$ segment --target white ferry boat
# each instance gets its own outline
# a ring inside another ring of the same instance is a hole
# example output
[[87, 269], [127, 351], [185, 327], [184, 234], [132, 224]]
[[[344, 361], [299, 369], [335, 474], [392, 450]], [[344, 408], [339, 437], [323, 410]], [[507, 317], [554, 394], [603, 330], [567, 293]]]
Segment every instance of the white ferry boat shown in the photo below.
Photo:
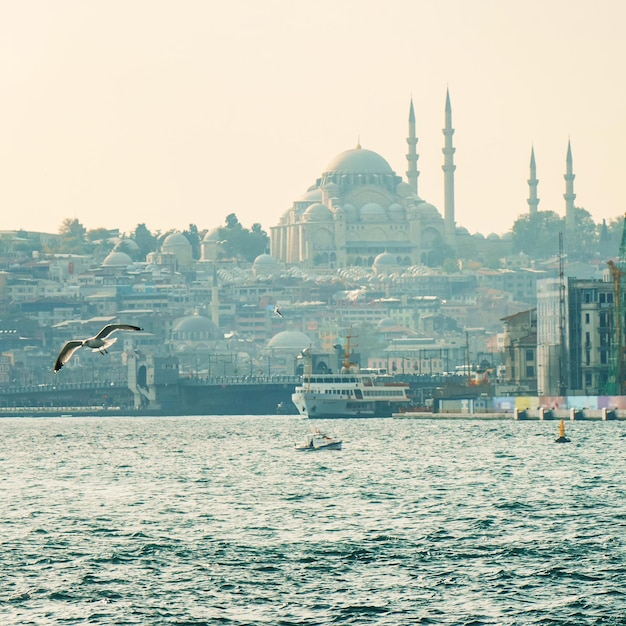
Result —
[[291, 399], [301, 415], [313, 418], [391, 417], [393, 413], [400, 412], [401, 408], [410, 404], [408, 393], [409, 384], [394, 382], [393, 377], [385, 374], [362, 373], [357, 366], [349, 362], [349, 341], [346, 351], [346, 361], [340, 374], [308, 374], [301, 385], [296, 387]]

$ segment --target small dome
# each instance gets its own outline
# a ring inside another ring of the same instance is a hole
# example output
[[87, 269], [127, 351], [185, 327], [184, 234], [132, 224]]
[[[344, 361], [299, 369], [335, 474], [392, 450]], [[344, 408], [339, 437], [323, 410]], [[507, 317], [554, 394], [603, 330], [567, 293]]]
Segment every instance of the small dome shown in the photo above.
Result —
[[322, 192], [319, 187], [313, 186], [308, 189], [304, 194], [297, 199], [297, 202], [322, 202]]
[[186, 316], [177, 320], [174, 324], [172, 330], [172, 339], [192, 341], [212, 339], [217, 339], [219, 333], [216, 325], [208, 318], [198, 314]]
[[131, 256], [139, 252], [140, 250], [138, 244], [132, 239], [123, 238], [115, 245], [114, 250], [115, 251], [123, 252]]
[[396, 259], [394, 255], [388, 252], [385, 252], [380, 254], [375, 258], [373, 263], [374, 267], [384, 267], [397, 266], [398, 264]]
[[302, 332], [293, 330], [287, 330], [274, 335], [269, 341], [267, 345], [269, 347], [281, 349], [291, 349], [299, 351], [309, 347], [311, 344], [311, 340], [307, 335]]
[[374, 202], [366, 204], [362, 206], [359, 212], [360, 217], [362, 221], [382, 221], [386, 220], [386, 213], [382, 206]]
[[262, 254], [257, 256], [253, 263], [252, 268], [255, 275], [273, 273], [277, 271], [279, 267], [279, 263], [275, 258], [268, 254]]
[[124, 252], [118, 251], [113, 251], [105, 258], [102, 264], [103, 266], [112, 267], [126, 267], [131, 266], [133, 262], [130, 256]]
[[388, 212], [390, 219], [397, 221], [404, 219], [405, 213], [404, 209], [399, 203], [394, 203], [389, 206]]
[[207, 232], [203, 238], [203, 242], [216, 242], [221, 240], [220, 232], [221, 228], [219, 227], [215, 227]]
[[394, 172], [388, 162], [381, 156], [375, 152], [357, 147], [357, 148], [345, 151], [336, 156], [327, 166], [324, 171], [325, 174], [333, 172], [340, 173], [383, 174], [393, 174]]
[[400, 182], [396, 187], [396, 191], [397, 195], [403, 198], [408, 198], [414, 195], [414, 192], [410, 184], [405, 182]]
[[181, 233], [175, 232], [167, 236], [163, 242], [161, 248], [163, 252], [174, 254], [179, 264], [184, 265], [191, 265], [193, 261], [191, 242]]
[[395, 327], [397, 326], [397, 322], [391, 318], [387, 317], [382, 319], [378, 322], [377, 326], [380, 330], [384, 330], [386, 328], [390, 328]]
[[269, 254], [262, 254], [257, 256], [253, 262], [253, 266], [262, 267], [270, 267], [274, 268], [278, 266], [278, 262], [274, 257]]
[[348, 203], [343, 206], [344, 214], [346, 221], [356, 221], [358, 213], [356, 207], [352, 204]]
[[439, 216], [439, 213], [435, 206], [427, 202], [423, 201], [416, 206], [417, 210], [422, 216], [426, 216], [430, 217], [435, 216]]
[[333, 215], [329, 208], [323, 204], [319, 203], [314, 203], [306, 209], [306, 210], [302, 218], [306, 221], [312, 222], [327, 221], [332, 221]]
[[339, 192], [340, 188], [340, 187], [337, 183], [333, 182], [327, 182], [324, 186], [324, 191], [329, 197], [333, 197]]
[[175, 232], [168, 235], [164, 240], [162, 246], [165, 247], [173, 247], [177, 246], [184, 247], [190, 246], [188, 239], [181, 233]]

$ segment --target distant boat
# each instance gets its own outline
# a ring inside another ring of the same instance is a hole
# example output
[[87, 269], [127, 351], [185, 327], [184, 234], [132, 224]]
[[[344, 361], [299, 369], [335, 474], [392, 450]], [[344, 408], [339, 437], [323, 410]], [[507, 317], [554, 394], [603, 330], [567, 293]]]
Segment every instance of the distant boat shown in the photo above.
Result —
[[397, 383], [391, 375], [361, 372], [358, 366], [349, 362], [350, 345], [348, 336], [345, 363], [340, 374], [311, 374], [309, 364], [309, 372], [302, 384], [296, 387], [292, 396], [292, 401], [301, 415], [311, 418], [347, 418], [390, 417], [412, 402], [408, 395], [409, 385], [405, 383]]
[[294, 449], [297, 451], [308, 451], [331, 450], [342, 450], [342, 441], [333, 437], [331, 437], [318, 430], [308, 434], [303, 442], [294, 445]]

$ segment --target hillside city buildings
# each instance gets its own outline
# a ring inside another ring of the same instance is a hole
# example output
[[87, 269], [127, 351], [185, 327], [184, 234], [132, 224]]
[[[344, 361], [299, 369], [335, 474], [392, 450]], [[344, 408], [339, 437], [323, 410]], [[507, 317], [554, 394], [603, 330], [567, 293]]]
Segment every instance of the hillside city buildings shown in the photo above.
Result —
[[[446, 94], [443, 173], [445, 196], [443, 213], [420, 197], [415, 116], [410, 104], [406, 180], [394, 172], [384, 157], [359, 145], [336, 156], [271, 229], [271, 248], [250, 263], [222, 257], [220, 228], [209, 230], [202, 240], [200, 258], [195, 260], [190, 242], [182, 233], [172, 232], [143, 259], [133, 239], [114, 235], [103, 241], [96, 255], [33, 253], [28, 243], [54, 240], [58, 235], [18, 232], [3, 232], [0, 260], [0, 386], [47, 384], [55, 381], [52, 368], [57, 351], [67, 340], [94, 334], [106, 323], [118, 321], [143, 327], [144, 332], [119, 336], [117, 347], [107, 358], [81, 350], [59, 374], [66, 381], [124, 381], [130, 364], [159, 358], [163, 368], [174, 368], [180, 376], [197, 377], [272, 375], [302, 373], [302, 352], [308, 348], [330, 355], [343, 347], [351, 333], [362, 365], [404, 375], [437, 375], [474, 369], [506, 386], [508, 393], [551, 395], [600, 393], [616, 383], [615, 328], [619, 318], [615, 279], [605, 262], [575, 266], [556, 259], [542, 265], [522, 255], [514, 255], [509, 237], [473, 235], [455, 223], [452, 108]], [[441, 261], [471, 246], [501, 259], [501, 269], [466, 267], [443, 271]], [[566, 235], [573, 226], [574, 199], [572, 154], [568, 143], [565, 180]], [[528, 206], [531, 216], [539, 210], [534, 149], [531, 153]]]

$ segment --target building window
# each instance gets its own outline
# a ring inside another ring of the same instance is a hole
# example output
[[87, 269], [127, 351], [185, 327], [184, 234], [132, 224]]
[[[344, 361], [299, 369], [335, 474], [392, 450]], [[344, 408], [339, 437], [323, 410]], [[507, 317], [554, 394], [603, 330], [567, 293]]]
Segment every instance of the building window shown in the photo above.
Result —
[[589, 313], [585, 313], [585, 324], [589, 324], [590, 322], [590, 315]]
[[592, 373], [590, 372], [585, 372], [585, 386], [589, 387], [590, 386], [592, 385]]
[[525, 354], [527, 363], [529, 361], [534, 361], [534, 350], [532, 349], [526, 349]]
[[535, 370], [534, 366], [530, 365], [529, 364], [526, 368], [526, 378], [534, 378], [535, 374]]

